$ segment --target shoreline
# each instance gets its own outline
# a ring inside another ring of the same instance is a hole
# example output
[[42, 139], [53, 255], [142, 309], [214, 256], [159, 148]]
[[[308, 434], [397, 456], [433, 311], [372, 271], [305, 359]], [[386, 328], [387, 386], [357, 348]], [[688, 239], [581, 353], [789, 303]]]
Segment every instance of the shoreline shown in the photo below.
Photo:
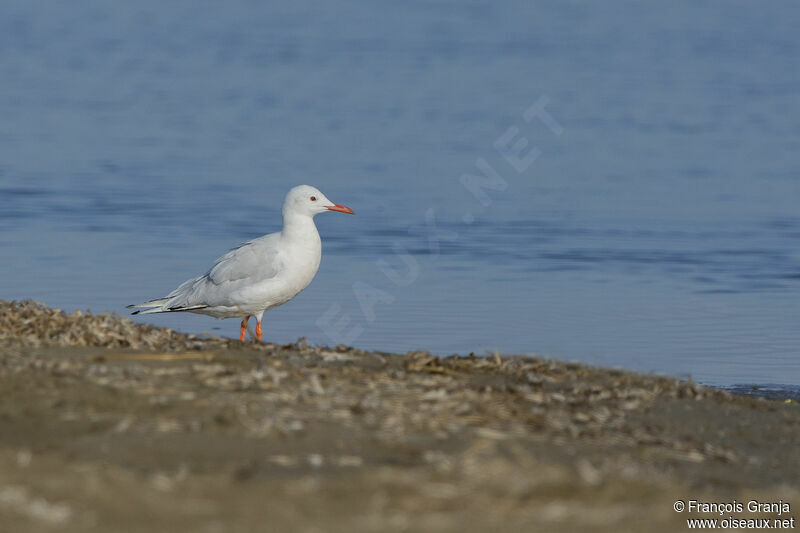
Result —
[[[207, 331], [201, 333], [185, 332], [166, 327], [131, 320], [129, 316], [112, 312], [105, 312], [94, 314], [89, 311], [77, 310], [66, 312], [56, 308], [50, 308], [46, 304], [30, 300], [20, 301], [7, 301], [0, 299], [0, 309], [11, 304], [23, 304], [27, 306], [38, 306], [51, 312], [55, 311], [67, 317], [92, 317], [97, 326], [104, 323], [96, 317], [108, 317], [109, 321], [104, 325], [115, 324], [119, 342], [100, 337], [90, 337], [86, 342], [90, 345], [99, 345], [113, 347], [129, 347], [124, 340], [125, 335], [129, 335], [140, 327], [151, 333], [152, 338], [147, 338], [145, 332], [134, 335], [133, 348], [156, 348], [168, 341], [158, 332], [165, 332], [196, 341], [205, 343], [204, 347], [216, 341], [220, 346], [233, 347], [241, 346], [235, 337], [223, 337]], [[640, 374], [657, 376], [695, 383], [700, 385], [750, 397], [763, 397], [768, 399], [800, 401], [800, 385], [795, 384], [771, 382], [739, 382], [723, 385], [696, 380], [690, 375], [672, 375], [664, 373], [654, 373], [617, 366], [604, 366], [577, 360], [555, 358], [545, 355], [529, 354], [523, 355], [502, 353], [492, 349], [479, 356], [472, 351], [468, 354], [456, 353], [430, 353], [436, 357], [442, 358], [457, 357], [492, 357], [496, 352], [502, 356], [527, 357], [573, 363], [599, 369], [618, 370]], [[27, 332], [32, 337], [32, 344], [36, 346], [49, 343], [54, 345], [71, 344], [77, 341], [64, 332], [56, 332], [53, 339], [40, 339], [37, 333]], [[347, 346], [348, 350], [389, 354], [395, 353], [377, 348], [358, 348]], [[297, 343], [279, 344], [265, 342], [270, 346], [290, 346]], [[252, 344], [252, 332], [248, 331], [248, 339], [245, 344]], [[119, 323], [129, 323], [127, 327], [119, 327]], [[0, 331], [0, 345], [4, 341]], [[303, 337], [296, 342], [306, 342]]]
[[[800, 441], [800, 404], [750, 397], [678, 379], [532, 357], [437, 357], [421, 351], [399, 354], [310, 346], [302, 342], [279, 346], [181, 334], [112, 315], [66, 314], [32, 303], [0, 303], [0, 395], [8, 399], [0, 408], [0, 529], [36, 531], [104, 531], [110, 527], [162, 531], [185, 529], [250, 531], [268, 524], [279, 530], [386, 531], [484, 531], [489, 528], [612, 531], [637, 529], [644, 519], [651, 531], [673, 531], [698, 514], [677, 513], [671, 508], [676, 499], [710, 501], [787, 501], [800, 507], [800, 466], [796, 460], [796, 443]], [[747, 511], [732, 516], [754, 519]]]

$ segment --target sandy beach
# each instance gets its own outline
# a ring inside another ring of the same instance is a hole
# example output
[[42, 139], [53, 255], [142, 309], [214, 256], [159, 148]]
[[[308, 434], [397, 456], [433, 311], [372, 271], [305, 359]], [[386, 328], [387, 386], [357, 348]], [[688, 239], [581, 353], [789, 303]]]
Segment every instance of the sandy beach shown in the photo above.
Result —
[[538, 358], [503, 355], [440, 358], [424, 352], [393, 354], [296, 343], [282, 346], [191, 335], [134, 323], [116, 315], [66, 314], [32, 302], [0, 303], [0, 487], [0, 531], [487, 531], [683, 531], [688, 518], [775, 518], [762, 512], [720, 513], [675, 512], [675, 502], [789, 502], [792, 518], [800, 504], [800, 462], [796, 461], [800, 433], [800, 407], [797, 402], [746, 397], [676, 379]]

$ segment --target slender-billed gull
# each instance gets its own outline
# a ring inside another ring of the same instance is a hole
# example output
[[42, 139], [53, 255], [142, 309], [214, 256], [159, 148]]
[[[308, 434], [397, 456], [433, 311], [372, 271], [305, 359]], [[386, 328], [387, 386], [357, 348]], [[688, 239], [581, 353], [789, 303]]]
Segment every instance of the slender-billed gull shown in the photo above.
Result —
[[269, 234], [240, 245], [218, 259], [208, 272], [201, 276], [187, 280], [165, 297], [130, 306], [127, 308], [143, 308], [132, 312], [138, 314], [173, 312], [190, 312], [208, 315], [218, 318], [241, 318], [240, 340], [244, 341], [247, 323], [251, 316], [256, 318], [256, 335], [260, 341], [262, 337], [261, 319], [265, 311], [288, 302], [309, 285], [318, 270], [321, 258], [321, 240], [313, 219], [316, 214], [328, 211], [354, 214], [351, 208], [330, 202], [316, 187], [301, 185], [289, 190], [282, 207], [283, 227], [280, 232]]

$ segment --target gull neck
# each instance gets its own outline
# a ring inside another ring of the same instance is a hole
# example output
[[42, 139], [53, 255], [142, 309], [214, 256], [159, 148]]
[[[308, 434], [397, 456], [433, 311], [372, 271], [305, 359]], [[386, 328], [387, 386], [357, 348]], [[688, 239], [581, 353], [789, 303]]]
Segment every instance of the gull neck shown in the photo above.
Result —
[[283, 227], [281, 233], [283, 237], [293, 240], [298, 239], [306, 239], [315, 237], [319, 238], [317, 230], [312, 216], [301, 213], [286, 211], [283, 214]]

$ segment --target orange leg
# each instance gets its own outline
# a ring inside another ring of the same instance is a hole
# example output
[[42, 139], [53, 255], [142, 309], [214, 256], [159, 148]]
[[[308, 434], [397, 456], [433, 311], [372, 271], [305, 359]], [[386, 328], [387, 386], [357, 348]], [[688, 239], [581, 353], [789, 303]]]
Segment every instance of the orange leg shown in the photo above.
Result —
[[260, 342], [262, 339], [262, 335], [261, 320], [257, 321], [256, 332], [257, 337]]
[[249, 316], [243, 318], [241, 322], [240, 341], [243, 342], [245, 341], [246, 330], [248, 321], [249, 320]]

